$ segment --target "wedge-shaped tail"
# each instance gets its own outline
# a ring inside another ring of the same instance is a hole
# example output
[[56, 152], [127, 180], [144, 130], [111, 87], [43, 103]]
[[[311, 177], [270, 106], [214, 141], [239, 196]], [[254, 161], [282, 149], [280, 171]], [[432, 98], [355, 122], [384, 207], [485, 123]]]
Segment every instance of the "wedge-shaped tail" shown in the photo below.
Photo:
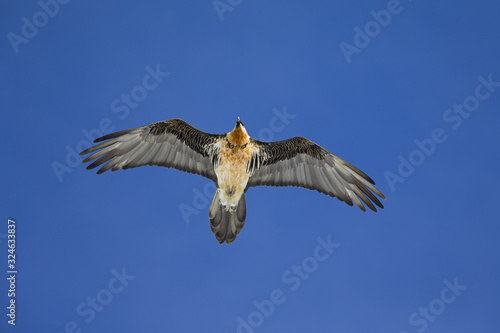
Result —
[[220, 244], [225, 242], [229, 244], [233, 242], [242, 229], [244, 225], [246, 217], [246, 207], [245, 196], [243, 193], [236, 208], [231, 209], [222, 205], [219, 198], [219, 189], [215, 194], [209, 209], [210, 226], [212, 231], [215, 235]]

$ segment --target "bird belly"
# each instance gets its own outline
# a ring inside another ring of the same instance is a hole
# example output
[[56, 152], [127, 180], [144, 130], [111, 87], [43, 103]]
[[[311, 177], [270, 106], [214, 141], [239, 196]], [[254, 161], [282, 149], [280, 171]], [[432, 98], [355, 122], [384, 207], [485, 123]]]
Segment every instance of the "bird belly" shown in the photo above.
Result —
[[236, 208], [241, 197], [245, 190], [250, 174], [246, 172], [248, 162], [251, 156], [251, 147], [249, 143], [245, 148], [236, 147], [230, 148], [227, 144], [220, 148], [219, 155], [220, 161], [218, 167], [214, 170], [217, 176], [218, 188], [218, 193], [221, 203], [228, 211], [232, 211]]

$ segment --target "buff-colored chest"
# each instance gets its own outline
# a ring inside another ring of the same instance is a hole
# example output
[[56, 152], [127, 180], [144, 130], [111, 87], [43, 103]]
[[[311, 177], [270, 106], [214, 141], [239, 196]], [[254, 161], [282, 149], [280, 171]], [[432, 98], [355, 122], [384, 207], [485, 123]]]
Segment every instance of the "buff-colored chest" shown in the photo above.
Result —
[[217, 178], [220, 198], [223, 204], [229, 207], [236, 206], [240, 198], [244, 191], [250, 176], [247, 172], [247, 166], [252, 154], [252, 150], [253, 146], [250, 142], [242, 146], [236, 146], [226, 142], [221, 142], [221, 146], [219, 152], [219, 164], [215, 171]]

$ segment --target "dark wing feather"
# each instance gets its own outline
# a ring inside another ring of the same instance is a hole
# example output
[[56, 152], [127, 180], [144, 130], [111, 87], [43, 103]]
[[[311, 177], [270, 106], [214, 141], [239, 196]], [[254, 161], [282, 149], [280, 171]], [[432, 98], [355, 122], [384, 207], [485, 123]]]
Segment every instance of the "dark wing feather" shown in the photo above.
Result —
[[93, 161], [86, 169], [92, 169], [102, 165], [97, 173], [99, 174], [111, 169], [113, 171], [132, 168], [147, 165], [163, 166], [201, 175], [210, 179], [216, 181], [212, 160], [214, 156], [213, 144], [224, 135], [206, 133], [197, 129], [180, 119], [173, 119], [136, 128], [109, 134], [95, 140], [96, 145], [80, 153], [82, 155], [93, 153], [85, 159], [83, 163]]
[[296, 137], [288, 140], [273, 142], [264, 142], [253, 140], [257, 150], [249, 164], [253, 173], [248, 182], [248, 187], [257, 186], [296, 186], [318, 191], [327, 195], [335, 197], [351, 206], [355, 204], [365, 212], [364, 202], [371, 210], [376, 211], [375, 203], [378, 207], [383, 208], [382, 203], [374, 194], [385, 200], [384, 195], [374, 187], [374, 181], [362, 171], [355, 167], [316, 144], [302, 137]]

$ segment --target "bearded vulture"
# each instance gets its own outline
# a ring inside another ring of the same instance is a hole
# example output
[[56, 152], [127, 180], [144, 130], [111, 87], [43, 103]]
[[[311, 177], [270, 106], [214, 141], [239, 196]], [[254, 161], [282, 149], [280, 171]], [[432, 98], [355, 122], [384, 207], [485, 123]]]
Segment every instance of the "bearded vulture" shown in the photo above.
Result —
[[180, 119], [172, 119], [106, 135], [95, 140], [96, 145], [81, 152], [80, 155], [93, 154], [84, 159], [82, 163], [92, 162], [86, 168], [91, 169], [101, 166], [97, 175], [109, 170], [114, 171], [148, 165], [162, 166], [200, 175], [215, 182], [217, 190], [209, 208], [210, 228], [220, 244], [233, 242], [243, 227], [246, 219], [246, 209], [245, 194], [249, 187], [260, 186], [295, 186], [317, 191], [345, 202], [350, 206], [357, 205], [361, 210], [366, 211], [363, 203], [376, 213], [376, 206], [383, 208], [382, 204], [374, 194], [383, 199], [384, 195], [374, 187], [374, 181], [362, 171], [316, 144], [302, 137], [298, 137], [276, 142], [266, 142], [255, 140], [249, 136], [242, 122], [238, 118], [234, 129], [226, 134], [211, 134], [199, 130]]

